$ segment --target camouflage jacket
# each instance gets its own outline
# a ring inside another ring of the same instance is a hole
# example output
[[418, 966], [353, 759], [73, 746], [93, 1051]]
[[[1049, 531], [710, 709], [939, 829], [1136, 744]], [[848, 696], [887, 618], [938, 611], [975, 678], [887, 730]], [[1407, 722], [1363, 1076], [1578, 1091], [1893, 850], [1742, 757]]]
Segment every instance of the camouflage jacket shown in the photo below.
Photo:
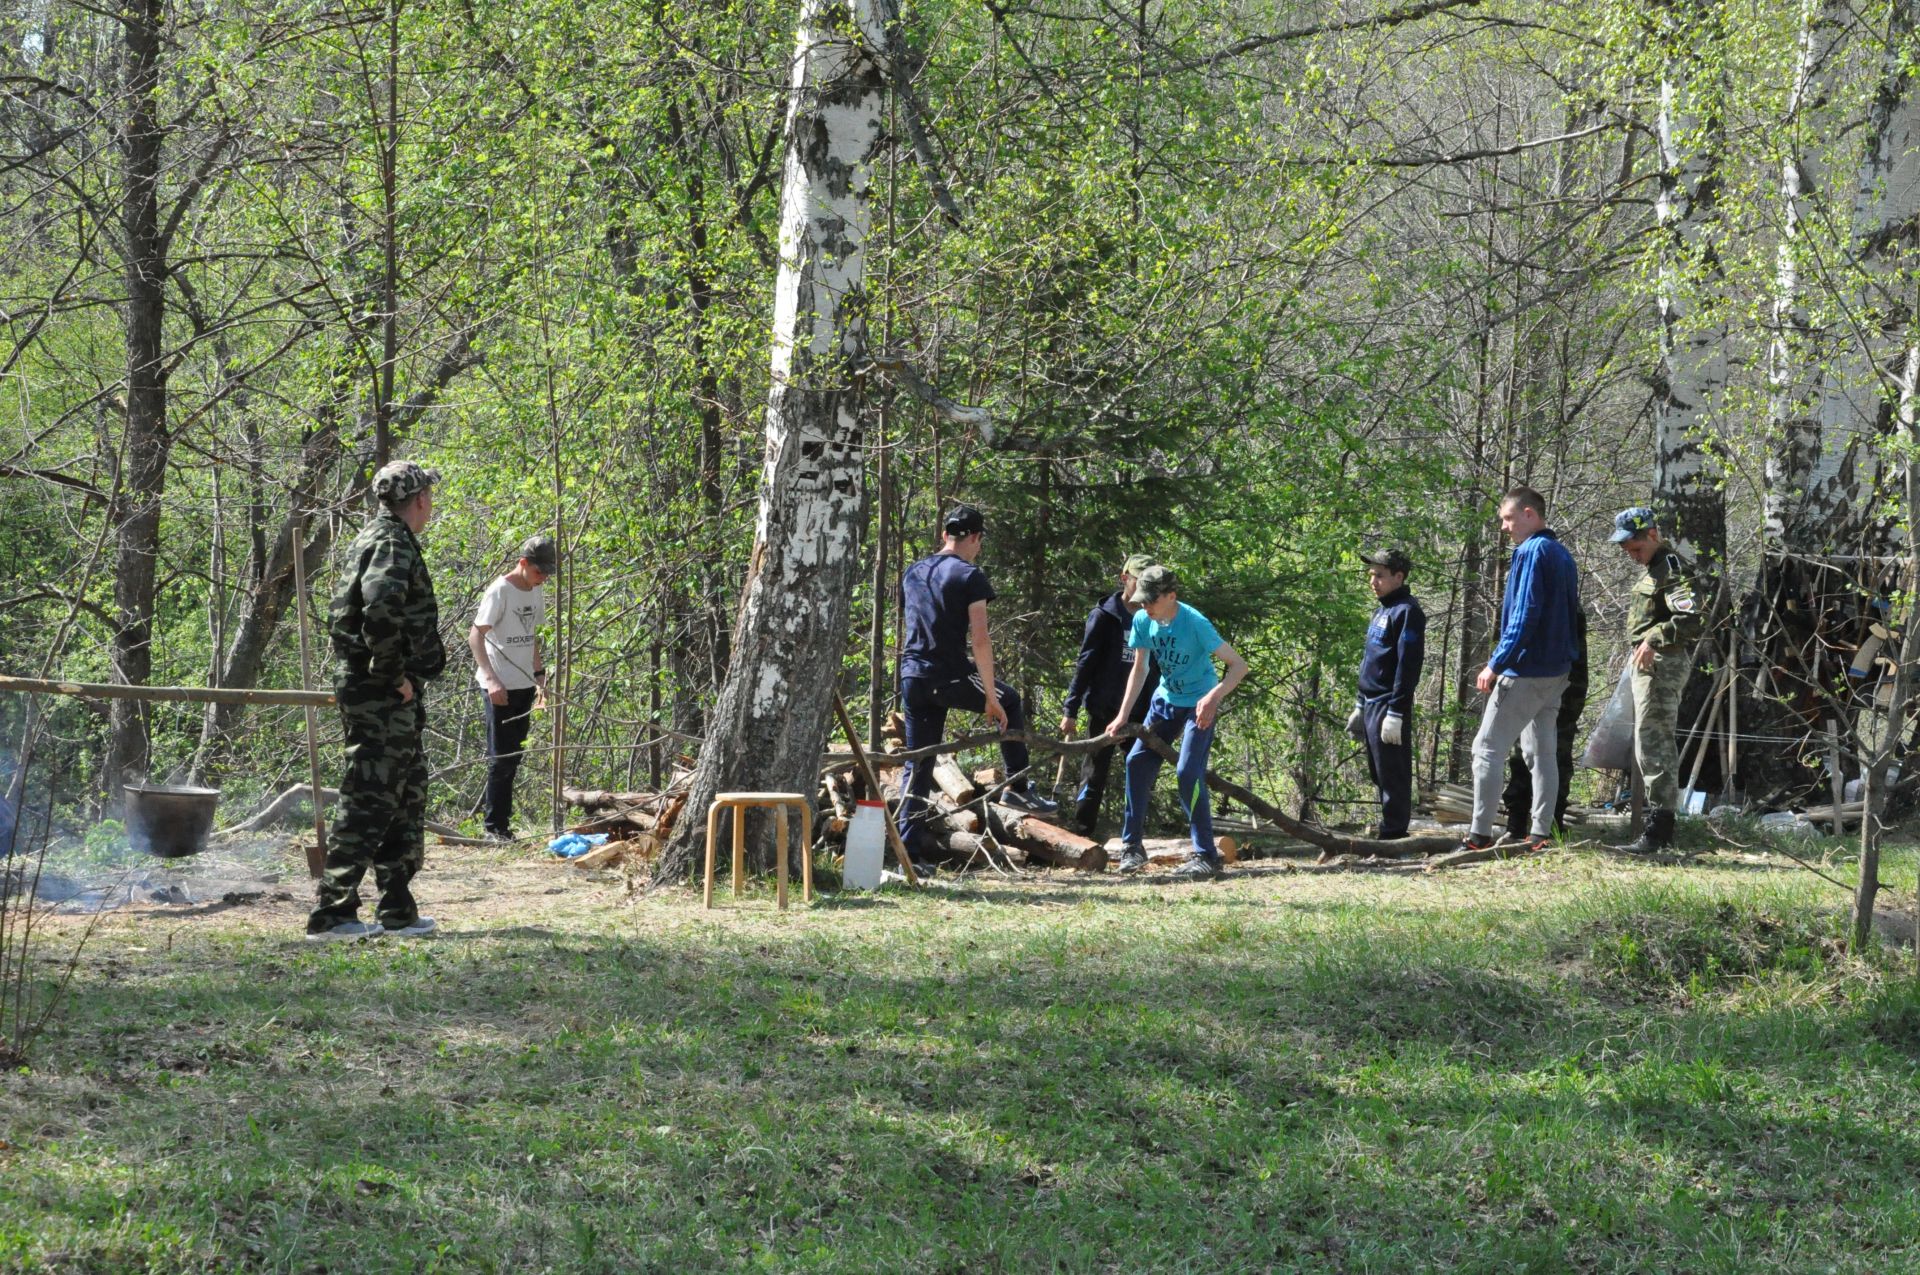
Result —
[[439, 634], [437, 602], [419, 541], [394, 512], [385, 509], [359, 533], [349, 548], [330, 605], [330, 632], [336, 656], [352, 673], [363, 674], [376, 683], [397, 685], [403, 675], [417, 681], [439, 676], [447, 657]]
[[1631, 590], [1628, 614], [1628, 636], [1635, 644], [1645, 640], [1658, 649], [1693, 643], [1704, 629], [1704, 610], [1710, 599], [1710, 587], [1693, 566], [1671, 549], [1663, 549], [1655, 555]]

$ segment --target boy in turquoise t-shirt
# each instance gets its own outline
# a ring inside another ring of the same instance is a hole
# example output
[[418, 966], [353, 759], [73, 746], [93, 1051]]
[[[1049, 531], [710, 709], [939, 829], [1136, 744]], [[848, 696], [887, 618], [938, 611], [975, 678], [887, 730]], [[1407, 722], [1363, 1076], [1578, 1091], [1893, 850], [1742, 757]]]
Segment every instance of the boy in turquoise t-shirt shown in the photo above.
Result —
[[[1178, 578], [1169, 568], [1155, 565], [1143, 571], [1130, 600], [1140, 605], [1128, 637], [1129, 648], [1151, 651], [1155, 661], [1135, 660], [1119, 711], [1107, 728], [1108, 735], [1118, 737], [1144, 684], [1149, 663], [1156, 663], [1162, 677], [1143, 726], [1168, 743], [1180, 735], [1180, 752], [1176, 769], [1180, 798], [1190, 820], [1193, 855], [1172, 874], [1179, 879], [1216, 879], [1225, 869], [1215, 844], [1205, 775], [1220, 702], [1244, 679], [1249, 667], [1200, 611], [1178, 600]], [[1137, 739], [1126, 757], [1126, 801], [1119, 872], [1141, 872], [1147, 863], [1143, 840], [1148, 799], [1163, 762], [1161, 756]], [[1226, 667], [1224, 679], [1215, 674], [1214, 659]]]

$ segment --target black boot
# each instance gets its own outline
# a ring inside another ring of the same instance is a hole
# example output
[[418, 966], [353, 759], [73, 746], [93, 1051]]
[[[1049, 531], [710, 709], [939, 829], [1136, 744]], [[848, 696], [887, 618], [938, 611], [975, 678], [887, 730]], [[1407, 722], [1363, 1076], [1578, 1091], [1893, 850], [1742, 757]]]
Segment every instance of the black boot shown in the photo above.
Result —
[[1640, 837], [1633, 842], [1616, 848], [1626, 852], [1638, 854], [1657, 854], [1672, 848], [1675, 816], [1673, 810], [1649, 805], [1646, 812], [1644, 829]]

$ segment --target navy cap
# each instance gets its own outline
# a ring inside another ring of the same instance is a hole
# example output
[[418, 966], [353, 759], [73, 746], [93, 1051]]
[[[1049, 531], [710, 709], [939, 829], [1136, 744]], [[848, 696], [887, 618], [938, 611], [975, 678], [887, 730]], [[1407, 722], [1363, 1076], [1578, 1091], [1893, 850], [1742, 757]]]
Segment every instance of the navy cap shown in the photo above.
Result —
[[1618, 544], [1644, 534], [1658, 525], [1658, 520], [1654, 510], [1647, 507], [1632, 507], [1619, 512], [1614, 519], [1615, 528], [1609, 542]]
[[946, 533], [957, 538], [984, 532], [984, 517], [978, 509], [966, 504], [958, 504], [949, 510], [943, 522], [943, 527]]

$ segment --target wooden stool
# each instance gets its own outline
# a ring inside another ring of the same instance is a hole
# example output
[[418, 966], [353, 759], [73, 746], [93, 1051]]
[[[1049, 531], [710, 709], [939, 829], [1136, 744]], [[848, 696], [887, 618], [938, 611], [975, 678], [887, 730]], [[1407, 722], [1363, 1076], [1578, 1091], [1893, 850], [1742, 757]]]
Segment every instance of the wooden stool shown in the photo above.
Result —
[[785, 910], [788, 905], [789, 852], [788, 845], [788, 808], [798, 809], [800, 824], [800, 853], [803, 881], [803, 901], [810, 903], [812, 896], [811, 855], [812, 806], [802, 794], [769, 792], [731, 792], [717, 794], [708, 812], [706, 845], [705, 908], [712, 909], [716, 866], [716, 836], [720, 814], [724, 808], [733, 810], [733, 891], [737, 898], [744, 886], [746, 813], [751, 808], [773, 808], [776, 817], [777, 871], [778, 908]]

